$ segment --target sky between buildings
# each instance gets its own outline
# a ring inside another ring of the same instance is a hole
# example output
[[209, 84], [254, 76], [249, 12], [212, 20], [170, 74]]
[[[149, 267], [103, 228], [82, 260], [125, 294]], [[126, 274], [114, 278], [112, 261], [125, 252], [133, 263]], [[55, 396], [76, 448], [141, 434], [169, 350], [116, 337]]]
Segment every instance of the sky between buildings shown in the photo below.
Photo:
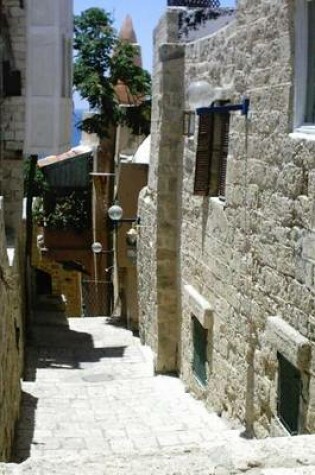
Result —
[[[83, 11], [89, 8], [94, 7], [102, 8], [109, 12], [113, 15], [115, 22], [115, 27], [119, 30], [127, 14], [131, 15], [139, 43], [142, 49], [143, 67], [152, 73], [152, 36], [153, 30], [157, 24], [159, 19], [165, 10], [167, 1], [165, 0], [74, 0], [74, 13], [79, 14]], [[235, 0], [221, 0], [221, 7], [235, 6]], [[81, 107], [80, 102], [76, 96], [75, 101], [76, 107]]]

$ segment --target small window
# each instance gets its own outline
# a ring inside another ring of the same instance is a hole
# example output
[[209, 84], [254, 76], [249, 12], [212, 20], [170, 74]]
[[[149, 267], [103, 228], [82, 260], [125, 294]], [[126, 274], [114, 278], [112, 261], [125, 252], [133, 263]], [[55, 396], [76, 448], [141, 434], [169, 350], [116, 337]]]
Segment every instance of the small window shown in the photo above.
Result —
[[205, 386], [207, 382], [207, 351], [208, 335], [208, 331], [200, 323], [197, 318], [193, 316], [192, 322], [193, 324], [193, 371], [197, 379], [201, 384]]
[[71, 91], [72, 81], [71, 69], [72, 61], [72, 41], [64, 35], [62, 39], [62, 76], [61, 81], [62, 79], [62, 85], [61, 96], [65, 98], [71, 97], [72, 89]]
[[310, 133], [315, 133], [315, 53], [315, 0], [296, 0], [295, 37], [295, 121], [294, 126], [303, 132]]
[[277, 410], [279, 419], [292, 436], [299, 433], [300, 425], [300, 402], [302, 383], [300, 371], [279, 353], [277, 353], [279, 366], [278, 377], [278, 399]]
[[308, 9], [308, 36], [307, 77], [307, 85], [306, 89], [307, 93], [306, 101], [306, 105], [305, 122], [315, 124], [315, 0], [309, 1], [307, 7]]
[[[196, 160], [195, 178], [194, 187], [194, 194], [204, 196], [215, 196], [225, 200], [226, 190], [226, 177], [229, 134], [230, 114], [227, 112], [210, 112], [200, 116]], [[217, 105], [223, 105], [222, 103]]]
[[188, 137], [190, 137], [194, 136], [195, 130], [195, 112], [190, 111], [186, 111], [184, 112], [183, 121], [183, 134]]

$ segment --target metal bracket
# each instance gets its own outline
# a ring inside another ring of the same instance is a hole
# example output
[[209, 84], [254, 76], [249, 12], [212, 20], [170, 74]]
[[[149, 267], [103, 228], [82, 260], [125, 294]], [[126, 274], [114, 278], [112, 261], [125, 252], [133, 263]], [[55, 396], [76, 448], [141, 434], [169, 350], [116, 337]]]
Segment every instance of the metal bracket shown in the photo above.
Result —
[[249, 109], [250, 101], [248, 98], [244, 98], [243, 102], [239, 104], [228, 104], [220, 106], [217, 106], [213, 105], [209, 107], [205, 107], [199, 108], [196, 111], [199, 116], [211, 113], [229, 113], [233, 111], [241, 111], [242, 115], [246, 116], [247, 117]]

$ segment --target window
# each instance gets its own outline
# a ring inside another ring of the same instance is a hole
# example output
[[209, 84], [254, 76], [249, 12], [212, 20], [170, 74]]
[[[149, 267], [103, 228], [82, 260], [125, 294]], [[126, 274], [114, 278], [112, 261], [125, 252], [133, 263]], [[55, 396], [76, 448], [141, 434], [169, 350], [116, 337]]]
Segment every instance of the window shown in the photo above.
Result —
[[306, 101], [306, 105], [305, 122], [315, 124], [315, 0], [311, 0], [313, 1], [309, 1], [307, 6], [308, 10], [307, 14], [308, 18], [308, 48], [307, 55], [307, 85], [306, 89], [307, 93]]
[[194, 136], [195, 130], [195, 112], [190, 111], [186, 111], [185, 113], [184, 111], [183, 122], [183, 134], [188, 137], [190, 137]]
[[208, 331], [201, 324], [194, 315], [192, 319], [193, 327], [193, 371], [197, 379], [201, 384], [205, 386], [207, 382], [207, 355]]
[[279, 369], [278, 376], [278, 402], [277, 406], [278, 416], [280, 420], [287, 430], [293, 435], [299, 433], [300, 425], [300, 402], [302, 383], [300, 371], [279, 353], [277, 352]]
[[295, 115], [295, 128], [301, 128], [303, 132], [308, 132], [315, 133], [315, 30], [314, 26], [315, 22], [315, 0], [297, 0], [296, 16], [295, 27], [296, 31], [295, 60]]
[[61, 77], [62, 84], [61, 97], [67, 98], [71, 97], [72, 90], [71, 89], [72, 78], [71, 74], [72, 56], [72, 44], [71, 40], [64, 35], [62, 39], [62, 79]]
[[[229, 112], [210, 112], [200, 116], [199, 125], [196, 159], [194, 190], [194, 194], [204, 196], [216, 196], [225, 199], [226, 189], [226, 176], [230, 117]], [[221, 101], [219, 105], [224, 105]]]

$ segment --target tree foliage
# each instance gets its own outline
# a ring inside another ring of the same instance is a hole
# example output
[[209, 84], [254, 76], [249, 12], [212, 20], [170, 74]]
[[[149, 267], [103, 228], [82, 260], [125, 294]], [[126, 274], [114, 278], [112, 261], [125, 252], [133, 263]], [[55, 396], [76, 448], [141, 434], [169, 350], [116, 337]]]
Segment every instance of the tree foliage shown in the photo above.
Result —
[[[76, 52], [74, 66], [74, 84], [83, 99], [87, 100], [93, 114], [90, 118], [83, 121], [81, 126], [83, 130], [92, 133], [96, 133], [100, 138], [107, 137], [107, 131], [110, 127], [125, 123], [131, 127], [134, 133], [148, 133], [148, 104], [144, 102], [144, 98], [150, 95], [151, 83], [149, 73], [137, 65], [135, 61], [138, 52], [135, 47], [119, 39], [113, 25], [113, 20], [110, 14], [99, 8], [91, 8], [74, 17], [74, 48]], [[139, 108], [131, 107], [127, 108], [119, 107], [119, 102], [115, 90], [119, 81], [123, 82], [129, 89], [132, 96], [142, 103]], [[137, 113], [130, 109], [139, 109]]]

